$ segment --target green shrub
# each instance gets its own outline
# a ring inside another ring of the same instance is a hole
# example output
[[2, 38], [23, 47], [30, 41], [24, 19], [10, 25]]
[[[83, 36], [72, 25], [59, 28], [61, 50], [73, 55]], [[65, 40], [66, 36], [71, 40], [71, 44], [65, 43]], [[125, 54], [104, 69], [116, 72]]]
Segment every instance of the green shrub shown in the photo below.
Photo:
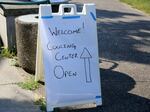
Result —
[[24, 89], [29, 90], [34, 90], [38, 89], [40, 84], [36, 81], [35, 82], [33, 78], [29, 79], [27, 81], [18, 83], [18, 86]]
[[36, 105], [40, 105], [40, 110], [42, 110], [42, 112], [46, 112], [46, 102], [45, 98], [41, 98], [34, 102]]
[[1, 57], [14, 58], [12, 57], [16, 56], [16, 52], [14, 50], [10, 50], [7, 48], [2, 48], [2, 50], [0, 51], [0, 55]]

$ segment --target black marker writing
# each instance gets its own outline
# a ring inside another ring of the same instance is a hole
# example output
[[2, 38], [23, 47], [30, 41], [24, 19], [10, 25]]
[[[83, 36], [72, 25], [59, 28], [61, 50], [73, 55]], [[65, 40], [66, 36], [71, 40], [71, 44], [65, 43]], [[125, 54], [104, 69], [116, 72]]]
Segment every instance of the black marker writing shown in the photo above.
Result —
[[75, 30], [65, 29], [59, 29], [56, 27], [53, 29], [51, 29], [50, 27], [48, 28], [51, 35], [53, 36], [66, 35], [78, 34], [81, 33], [81, 28], [73, 29]]
[[66, 72], [62, 66], [58, 65], [59, 66], [55, 66], [54, 69], [54, 76], [58, 79], [62, 79], [68, 77], [77, 76], [77, 72], [67, 71]]
[[73, 49], [75, 50], [77, 46], [73, 43], [71, 44], [65, 44], [55, 45], [51, 45], [51, 43], [48, 43], [47, 46], [48, 50], [52, 50], [65, 49], [70, 49], [68, 48]]
[[62, 66], [55, 66], [54, 69], [54, 76], [58, 79], [62, 79], [64, 76], [64, 70]]
[[48, 28], [48, 29], [50, 33], [54, 38], [54, 36], [67, 35], [72, 35], [81, 33], [81, 30], [85, 28], [85, 26], [84, 21], [81, 26], [77, 28], [73, 29], [63, 29], [56, 27], [53, 28], [49, 27]]
[[55, 56], [55, 58], [58, 62], [59, 61], [65, 60], [78, 58], [78, 54], [76, 53], [70, 53], [65, 55], [60, 53], [61, 52], [57, 52]]
[[88, 49], [86, 48], [84, 48], [82, 53], [80, 57], [82, 59], [84, 59], [84, 67], [85, 71], [86, 81], [87, 83], [91, 83], [92, 82], [91, 73], [91, 69], [90, 60], [92, 57]]

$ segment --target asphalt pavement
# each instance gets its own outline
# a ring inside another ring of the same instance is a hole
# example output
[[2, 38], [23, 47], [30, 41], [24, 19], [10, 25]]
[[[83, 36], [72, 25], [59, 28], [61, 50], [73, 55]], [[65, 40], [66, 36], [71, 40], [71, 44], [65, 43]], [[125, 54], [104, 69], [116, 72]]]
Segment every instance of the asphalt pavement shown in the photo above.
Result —
[[103, 105], [100, 107], [90, 109], [86, 109], [70, 110], [70, 112], [150, 112], [150, 16], [138, 10], [133, 8], [130, 6], [120, 2], [117, 0], [73, 0], [73, 2], [77, 3], [80, 7], [82, 3], [95, 3], [97, 8], [97, 17], [98, 37], [100, 61], [101, 80], [102, 84], [102, 91]]

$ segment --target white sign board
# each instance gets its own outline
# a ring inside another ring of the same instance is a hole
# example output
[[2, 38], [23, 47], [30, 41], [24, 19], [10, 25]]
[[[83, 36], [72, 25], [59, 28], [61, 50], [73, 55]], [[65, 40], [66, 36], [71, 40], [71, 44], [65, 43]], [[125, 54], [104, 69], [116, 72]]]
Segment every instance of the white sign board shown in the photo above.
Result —
[[[44, 70], [46, 87], [47, 103], [47, 110], [50, 111], [55, 107], [59, 107], [78, 104], [91, 103], [95, 103], [98, 105], [102, 104], [101, 92], [100, 79], [98, 55], [98, 45], [97, 36], [96, 21], [95, 4], [85, 4], [82, 12], [76, 12], [76, 6], [72, 4], [61, 4], [59, 8], [59, 13], [52, 13], [51, 9], [51, 5], [40, 5], [39, 25], [41, 43], [43, 56]], [[71, 11], [67, 13], [63, 12], [66, 7], [71, 9]]]

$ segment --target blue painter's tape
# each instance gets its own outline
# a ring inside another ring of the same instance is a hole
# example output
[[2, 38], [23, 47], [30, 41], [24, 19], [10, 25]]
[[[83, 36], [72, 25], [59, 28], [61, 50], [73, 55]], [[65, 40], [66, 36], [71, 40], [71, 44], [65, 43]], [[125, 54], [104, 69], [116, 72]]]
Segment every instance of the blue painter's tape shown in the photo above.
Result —
[[90, 13], [94, 21], [96, 21], [96, 19], [95, 15], [91, 12]]
[[79, 19], [81, 17], [79, 16], [65, 16], [61, 18], [65, 19]]
[[99, 99], [101, 98], [101, 96], [97, 96], [94, 98]]
[[43, 16], [40, 18], [45, 19], [50, 19], [54, 17], [52, 16]]

